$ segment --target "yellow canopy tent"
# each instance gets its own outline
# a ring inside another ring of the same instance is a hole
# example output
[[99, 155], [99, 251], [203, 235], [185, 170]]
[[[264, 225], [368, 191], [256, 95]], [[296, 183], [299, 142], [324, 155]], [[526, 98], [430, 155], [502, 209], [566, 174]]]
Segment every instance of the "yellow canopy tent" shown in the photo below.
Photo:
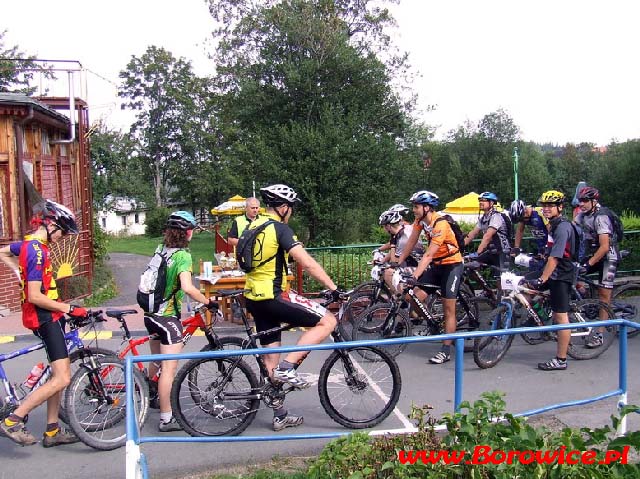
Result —
[[[478, 193], [474, 192], [469, 193], [456, 199], [447, 203], [445, 209], [441, 212], [450, 214], [456, 221], [470, 223], [475, 223], [478, 219], [479, 214]], [[496, 209], [500, 211], [502, 210], [501, 204], [497, 202]]]
[[[245, 213], [245, 206], [246, 198], [239, 195], [235, 195], [216, 207], [211, 210], [211, 214], [217, 216], [235, 216], [240, 215]], [[265, 209], [261, 206], [260, 211], [261, 214], [265, 213]]]

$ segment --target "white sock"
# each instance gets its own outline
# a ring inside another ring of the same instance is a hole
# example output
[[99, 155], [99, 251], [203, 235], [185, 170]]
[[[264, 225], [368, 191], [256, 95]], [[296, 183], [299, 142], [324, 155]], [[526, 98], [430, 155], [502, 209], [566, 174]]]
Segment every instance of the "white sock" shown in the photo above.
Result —
[[172, 418], [172, 411], [168, 411], [170, 412], [161, 412], [160, 414], [160, 418], [161, 422], [166, 423], [170, 422]]

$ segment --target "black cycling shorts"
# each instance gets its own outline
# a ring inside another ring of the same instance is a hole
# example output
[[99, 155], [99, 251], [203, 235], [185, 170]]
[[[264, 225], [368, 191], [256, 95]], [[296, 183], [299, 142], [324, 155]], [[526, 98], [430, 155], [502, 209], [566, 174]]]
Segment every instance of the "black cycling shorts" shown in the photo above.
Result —
[[[256, 325], [256, 330], [260, 332], [277, 327], [284, 323], [300, 327], [314, 327], [327, 312], [326, 308], [316, 302], [297, 294], [289, 292], [284, 292], [273, 299], [258, 301], [254, 301], [246, 298], [246, 307], [253, 317]], [[265, 336], [259, 339], [262, 346], [266, 346], [275, 342], [281, 342], [281, 332], [277, 332]]]
[[149, 334], [156, 334], [162, 345], [170, 345], [182, 342], [183, 338], [183, 329], [181, 321], [177, 317], [172, 316], [144, 315], [144, 323]]
[[597, 263], [588, 268], [587, 274], [597, 272], [599, 273], [599, 278], [600, 282], [599, 287], [607, 289], [614, 289], [614, 282], [617, 271], [618, 263], [617, 261], [610, 261], [606, 255], [605, 258], [601, 260]]
[[48, 321], [35, 330], [34, 333], [37, 337], [41, 339], [44, 344], [49, 363], [51, 363], [57, 360], [64, 359], [69, 357], [65, 339], [65, 322], [63, 318], [57, 321]]
[[550, 305], [553, 312], [558, 313], [567, 313], [569, 310], [570, 299], [572, 291], [572, 286], [569, 282], [553, 280], [548, 280], [548, 286], [550, 293]]
[[[443, 298], [448, 299], [453, 299], [457, 298], [463, 272], [463, 263], [453, 263], [444, 265], [431, 265], [420, 277], [418, 281], [422, 283], [427, 283], [439, 286]], [[431, 288], [421, 288], [430, 293], [435, 291]]]

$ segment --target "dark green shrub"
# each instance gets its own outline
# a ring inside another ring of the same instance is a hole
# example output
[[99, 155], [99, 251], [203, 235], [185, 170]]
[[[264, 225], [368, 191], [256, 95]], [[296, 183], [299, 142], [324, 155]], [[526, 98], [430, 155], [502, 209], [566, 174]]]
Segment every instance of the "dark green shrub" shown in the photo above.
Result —
[[95, 263], [100, 264], [104, 262], [108, 257], [109, 235], [102, 231], [97, 222], [97, 218], [94, 218], [94, 223], [93, 230], [94, 228], [93, 243], [93, 249], [94, 259]]
[[157, 237], [162, 236], [165, 225], [168, 217], [171, 212], [168, 208], [158, 207], [149, 211], [146, 217], [145, 223], [146, 225], [145, 236], [154, 238]]

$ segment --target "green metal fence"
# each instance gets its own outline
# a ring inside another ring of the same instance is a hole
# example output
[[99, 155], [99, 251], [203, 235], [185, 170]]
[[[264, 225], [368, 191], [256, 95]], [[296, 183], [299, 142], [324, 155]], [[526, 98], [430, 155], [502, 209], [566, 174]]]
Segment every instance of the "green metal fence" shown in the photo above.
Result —
[[[366, 244], [364, 245], [353, 245], [333, 247], [311, 248], [306, 249], [323, 267], [337, 285], [348, 289], [370, 279], [371, 266], [366, 263], [372, 259], [372, 251], [380, 246], [379, 244]], [[619, 269], [619, 275], [637, 274], [640, 269], [640, 230], [625, 231], [625, 238], [620, 248], [629, 250], [631, 254], [624, 259]], [[297, 292], [312, 293], [324, 289], [320, 284], [311, 278], [299, 268], [296, 268], [293, 287]], [[522, 245], [524, 249], [534, 249], [533, 238], [525, 237]], [[476, 246], [480, 240], [475, 240]]]

